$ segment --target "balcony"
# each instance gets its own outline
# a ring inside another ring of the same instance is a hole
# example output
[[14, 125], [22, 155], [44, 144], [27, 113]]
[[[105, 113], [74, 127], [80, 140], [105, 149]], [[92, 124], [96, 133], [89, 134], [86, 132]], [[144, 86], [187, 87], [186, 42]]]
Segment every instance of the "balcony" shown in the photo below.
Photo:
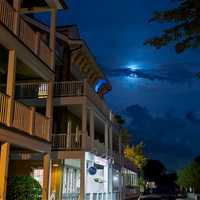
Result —
[[54, 86], [54, 96], [57, 97], [77, 97], [86, 96], [93, 104], [97, 106], [97, 107], [105, 116], [109, 117], [109, 111], [106, 105], [99, 95], [95, 93], [95, 92], [90, 86], [87, 82], [86, 80], [82, 81], [72, 81], [60, 82], [56, 82]]
[[31, 27], [23, 18], [23, 16], [20, 16], [18, 12], [14, 10], [14, 8], [5, 0], [0, 0], [0, 22], [1, 22], [14, 34], [36, 55], [46, 64], [51, 67], [51, 50], [48, 46], [41, 38], [39, 32], [34, 31]]
[[[75, 81], [55, 82], [54, 85], [54, 96], [55, 98], [64, 97], [87, 97], [104, 115], [109, 119], [110, 112], [109, 111], [106, 105], [99, 95], [95, 93], [95, 92], [90, 86], [87, 82], [86, 80], [82, 81]], [[48, 88], [47, 83], [43, 82], [34, 82], [32, 83], [17, 83], [16, 86], [16, 97], [20, 99], [29, 98], [34, 99], [32, 98], [37, 98], [41, 99], [46, 97], [47, 96]]]
[[82, 133], [78, 131], [77, 133], [68, 133], [70, 134], [65, 133], [53, 134], [52, 139], [52, 150], [57, 151], [63, 151], [68, 150], [77, 151], [82, 150], [91, 151], [97, 153], [97, 155], [104, 155], [106, 154], [105, 145], [97, 140], [92, 141], [91, 137]]
[[29, 135], [35, 136], [41, 139], [47, 140], [48, 142], [49, 138], [49, 119], [39, 113], [35, 112], [35, 111], [33, 107], [29, 107], [19, 102], [12, 99], [8, 96], [0, 92], [0, 123], [5, 125], [6, 126], [20, 130]]

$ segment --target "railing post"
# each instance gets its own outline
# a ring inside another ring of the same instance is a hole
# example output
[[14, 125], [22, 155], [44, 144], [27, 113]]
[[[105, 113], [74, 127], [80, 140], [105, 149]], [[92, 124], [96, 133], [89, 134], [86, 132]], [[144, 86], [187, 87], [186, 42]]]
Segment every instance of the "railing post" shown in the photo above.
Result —
[[67, 148], [71, 148], [71, 121], [68, 121], [67, 134]]
[[8, 107], [7, 122], [6, 124], [9, 126], [12, 126], [12, 122], [14, 110], [14, 93], [15, 83], [16, 65], [16, 51], [14, 50], [9, 50], [8, 65], [7, 80], [6, 89], [6, 93], [9, 97], [10, 96], [8, 103]]
[[8, 107], [7, 120], [6, 125], [10, 127], [12, 127], [13, 123], [11, 122], [13, 122], [14, 114], [14, 101], [13, 97], [9, 97], [8, 102]]
[[109, 134], [108, 129], [108, 124], [106, 121], [105, 126], [105, 130], [104, 134], [105, 140], [105, 145], [106, 155], [108, 155], [109, 148], [108, 147], [109, 143], [108, 145], [108, 132]]
[[87, 91], [88, 93], [87, 89], [88, 91], [88, 84], [87, 79], [84, 79], [83, 84], [84, 93], [83, 91], [85, 97], [86, 95], [87, 97]]
[[51, 12], [51, 19], [50, 30], [49, 45], [51, 52], [50, 58], [51, 62], [51, 68], [54, 69], [55, 65], [55, 49], [56, 35], [55, 37], [56, 29], [56, 14], [57, 10], [56, 9], [52, 9]]
[[29, 132], [32, 136], [33, 135], [35, 130], [34, 131], [35, 125], [35, 108], [33, 107], [31, 107], [31, 111], [30, 120], [30, 128]]
[[15, 9], [14, 14], [14, 19], [13, 28], [13, 32], [17, 35], [18, 35], [19, 29], [19, 21], [20, 23], [19, 11], [21, 7], [21, 0], [13, 0], [13, 8]]

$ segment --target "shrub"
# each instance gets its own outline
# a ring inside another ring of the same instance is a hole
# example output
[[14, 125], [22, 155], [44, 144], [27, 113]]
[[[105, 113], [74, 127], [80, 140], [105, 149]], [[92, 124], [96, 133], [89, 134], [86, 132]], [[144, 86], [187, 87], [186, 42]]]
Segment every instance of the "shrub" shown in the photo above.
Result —
[[40, 185], [38, 181], [37, 181], [33, 178], [29, 176], [12, 176], [8, 178], [7, 191], [7, 200], [41, 200], [41, 196], [42, 190]]

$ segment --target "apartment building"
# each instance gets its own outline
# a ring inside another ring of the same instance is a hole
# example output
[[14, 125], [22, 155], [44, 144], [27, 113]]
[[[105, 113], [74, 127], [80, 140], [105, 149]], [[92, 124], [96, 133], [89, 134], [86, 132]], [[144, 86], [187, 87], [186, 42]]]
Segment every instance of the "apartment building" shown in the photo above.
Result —
[[[43, 182], [42, 199], [47, 200], [49, 193], [49, 178], [50, 164], [52, 123], [52, 101], [53, 83], [55, 76], [54, 70], [55, 68], [55, 55], [54, 51], [55, 43], [56, 13], [57, 9], [64, 9], [66, 6], [63, 1], [59, 1], [39, 0], [35, 1], [25, 0], [0, 0], [0, 143], [1, 147], [0, 154], [0, 200], [6, 200], [7, 177], [14, 175], [23, 175], [30, 172], [34, 173], [34, 169], [39, 167], [43, 169]], [[26, 81], [28, 80], [44, 80], [48, 85], [48, 93], [43, 111], [37, 110], [36, 108], [16, 99], [16, 90], [15, 86], [17, 82]], [[51, 24], [48, 41], [44, 41], [39, 32], [33, 29], [24, 19], [25, 14], [36, 12], [49, 12]], [[39, 155], [37, 161], [33, 162], [26, 161], [31, 152]]]
[[[110, 199], [114, 200], [127, 198], [124, 194], [132, 192], [126, 188], [132, 189], [137, 186], [137, 172], [123, 156], [123, 150], [118, 136], [118, 131], [114, 125], [113, 115], [104, 102], [104, 95], [111, 90], [111, 85], [101, 70], [86, 43], [80, 37], [78, 29], [75, 25], [56, 27], [56, 10], [67, 8], [63, 1], [38, 0], [33, 2], [16, 0], [10, 1], [0, 0], [0, 70], [0, 124], [1, 157], [0, 164], [0, 188], [0, 199], [5, 199], [6, 191], [6, 177], [10, 175], [31, 175], [39, 181], [43, 189], [43, 200], [54, 194], [56, 199], [89, 199]], [[46, 11], [51, 13], [50, 27], [24, 14]]]

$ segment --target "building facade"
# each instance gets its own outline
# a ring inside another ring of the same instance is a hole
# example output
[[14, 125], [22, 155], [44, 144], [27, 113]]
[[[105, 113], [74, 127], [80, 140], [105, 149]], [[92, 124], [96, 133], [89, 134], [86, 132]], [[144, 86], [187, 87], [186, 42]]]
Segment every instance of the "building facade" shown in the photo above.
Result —
[[[7, 176], [31, 175], [41, 184], [43, 189], [42, 196], [43, 200], [52, 198], [65, 200], [78, 199], [82, 200], [111, 199], [126, 199], [131, 191], [137, 187], [137, 173], [130, 163], [123, 158], [123, 149], [114, 124], [113, 115], [104, 102], [104, 95], [111, 90], [111, 85], [101, 70], [86, 43], [80, 37], [77, 27], [73, 25], [60, 27], [56, 27], [56, 10], [67, 8], [63, 1], [36, 0], [35, 4], [31, 1], [9, 0], [0, 0], [0, 75], [0, 134], [1, 148], [0, 171], [0, 199], [6, 199], [6, 186]], [[31, 15], [26, 15], [37, 12], [50, 12], [50, 26], [43, 24]]]

